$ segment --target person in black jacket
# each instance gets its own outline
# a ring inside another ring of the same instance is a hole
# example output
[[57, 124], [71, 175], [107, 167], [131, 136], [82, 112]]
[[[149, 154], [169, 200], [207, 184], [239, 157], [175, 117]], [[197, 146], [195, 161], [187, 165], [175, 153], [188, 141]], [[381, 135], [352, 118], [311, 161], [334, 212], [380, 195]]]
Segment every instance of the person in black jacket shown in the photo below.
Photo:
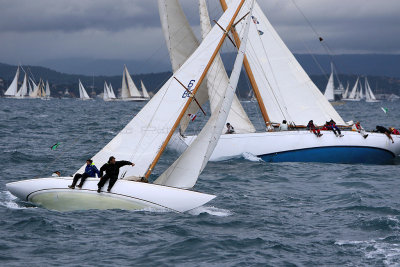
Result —
[[[135, 164], [131, 162], [127, 161], [117, 161], [116, 162], [115, 157], [111, 156], [109, 159], [109, 161], [100, 168], [100, 176], [101, 178], [98, 184], [98, 188], [97, 192], [100, 193], [102, 188], [109, 178], [110, 180], [107, 192], [110, 192], [111, 189], [117, 180], [118, 179], [119, 169], [124, 166], [129, 165], [130, 165], [134, 166]], [[104, 177], [103, 175], [104, 171], [105, 173]]]

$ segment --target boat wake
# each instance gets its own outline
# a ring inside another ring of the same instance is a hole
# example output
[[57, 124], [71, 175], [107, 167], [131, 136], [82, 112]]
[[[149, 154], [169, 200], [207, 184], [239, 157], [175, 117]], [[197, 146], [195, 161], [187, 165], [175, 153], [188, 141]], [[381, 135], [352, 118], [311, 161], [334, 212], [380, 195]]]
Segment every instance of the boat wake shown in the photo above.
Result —
[[198, 216], [199, 215], [206, 213], [210, 215], [221, 217], [226, 217], [232, 215], [232, 214], [233, 213], [228, 210], [218, 208], [211, 206], [201, 206], [190, 211], [188, 212], [192, 215]]
[[263, 160], [255, 155], [251, 153], [247, 152], [244, 152], [242, 155], [243, 158], [249, 161], [254, 162], [262, 162]]
[[16, 202], [18, 199], [17, 197], [13, 196], [10, 192], [6, 191], [2, 191], [1, 193], [0, 191], [0, 206], [2, 206], [11, 209], [27, 209], [28, 207], [21, 206]]

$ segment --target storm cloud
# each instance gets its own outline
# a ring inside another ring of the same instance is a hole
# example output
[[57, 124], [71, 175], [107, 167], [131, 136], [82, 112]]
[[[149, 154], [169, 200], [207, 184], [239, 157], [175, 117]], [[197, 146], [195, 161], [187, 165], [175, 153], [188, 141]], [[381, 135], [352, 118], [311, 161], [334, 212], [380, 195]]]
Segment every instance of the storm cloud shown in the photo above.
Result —
[[[156, 0], [0, 0], [0, 61], [8, 63], [34, 64], [51, 59], [83, 57], [103, 59], [143, 59], [160, 56], [167, 57], [166, 50], [159, 20]], [[322, 36], [334, 53], [380, 53], [393, 54], [400, 53], [400, 19], [398, 15], [400, 8], [400, 0], [353, 0], [349, 1], [319, 0], [259, 0], [260, 5], [285, 42], [293, 52], [300, 53], [310, 52], [315, 53], [325, 53], [318, 41], [318, 36]], [[197, 32], [199, 27], [198, 6], [197, 0], [180, 0], [184, 10], [190, 22]], [[223, 13], [217, 0], [208, 0], [211, 17], [216, 19]], [[296, 7], [294, 1], [308, 19], [306, 20]], [[313, 30], [307, 20], [312, 24]]]

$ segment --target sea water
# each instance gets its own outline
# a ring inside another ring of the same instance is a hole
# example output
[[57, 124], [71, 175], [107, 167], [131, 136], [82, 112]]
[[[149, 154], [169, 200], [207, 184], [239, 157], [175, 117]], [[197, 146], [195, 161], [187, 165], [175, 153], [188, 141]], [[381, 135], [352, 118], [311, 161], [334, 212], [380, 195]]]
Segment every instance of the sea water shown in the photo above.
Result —
[[[218, 195], [216, 199], [197, 209], [184, 213], [147, 209], [139, 211], [103, 210], [60, 212], [45, 209], [17, 199], [6, 191], [5, 183], [48, 175], [59, 169], [63, 175], [71, 175], [120, 131], [144, 104], [129, 102], [80, 101], [72, 99], [32, 100], [0, 99], [0, 266], [9, 266], [178, 266], [391, 266], [400, 264], [400, 200], [399, 165], [365, 165], [302, 163], [267, 163], [259, 160], [253, 155], [245, 154], [242, 158], [208, 164], [195, 187], [197, 191]], [[371, 129], [378, 125], [400, 127], [398, 102], [369, 103], [359, 102], [335, 107], [345, 120], [360, 120], [364, 128]], [[167, 150], [154, 174], [159, 174], [177, 155]], [[262, 124], [257, 112], [256, 103], [243, 103], [259, 129]], [[54, 151], [49, 148], [59, 142], [59, 147]], [[390, 109], [386, 115], [381, 106]]]

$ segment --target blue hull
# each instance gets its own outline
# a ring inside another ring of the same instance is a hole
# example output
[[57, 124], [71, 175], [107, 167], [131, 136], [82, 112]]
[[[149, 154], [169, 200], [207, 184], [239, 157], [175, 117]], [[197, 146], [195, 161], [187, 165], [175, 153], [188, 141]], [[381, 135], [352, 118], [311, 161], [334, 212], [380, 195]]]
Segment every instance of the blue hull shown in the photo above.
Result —
[[313, 162], [336, 163], [340, 163], [357, 164], [361, 163], [366, 164], [393, 164], [395, 156], [392, 152], [382, 149], [370, 147], [319, 147], [315, 148], [311, 148], [281, 152], [263, 155], [259, 155], [260, 158], [267, 162]]

